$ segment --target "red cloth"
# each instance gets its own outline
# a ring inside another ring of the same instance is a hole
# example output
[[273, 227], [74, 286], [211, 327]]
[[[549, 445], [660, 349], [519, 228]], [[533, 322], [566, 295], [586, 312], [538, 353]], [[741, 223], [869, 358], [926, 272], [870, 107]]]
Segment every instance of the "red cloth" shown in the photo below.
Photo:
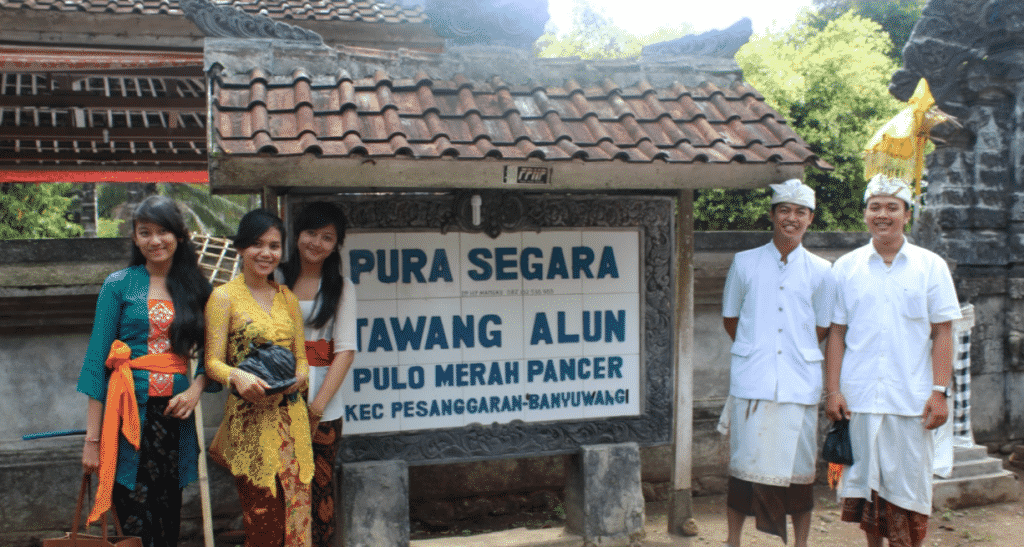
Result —
[[333, 360], [334, 348], [333, 340], [329, 341], [321, 339], [314, 341], [306, 341], [305, 346], [307, 359], [310, 367], [329, 367]]

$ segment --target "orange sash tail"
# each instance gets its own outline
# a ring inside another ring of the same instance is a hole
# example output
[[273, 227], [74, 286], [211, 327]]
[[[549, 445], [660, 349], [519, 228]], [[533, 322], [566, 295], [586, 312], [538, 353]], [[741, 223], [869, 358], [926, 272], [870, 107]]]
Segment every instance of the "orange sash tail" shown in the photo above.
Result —
[[334, 347], [333, 340], [327, 340], [322, 339], [314, 341], [305, 341], [306, 355], [310, 367], [329, 367], [333, 361]]
[[122, 432], [128, 441], [138, 450], [140, 443], [140, 422], [132, 369], [168, 374], [187, 374], [187, 362], [180, 356], [169, 353], [144, 355], [131, 360], [131, 347], [118, 339], [112, 343], [105, 366], [113, 371], [109, 380], [101, 432], [99, 480], [94, 506], [88, 518], [88, 524], [96, 521], [111, 508], [113, 485], [115, 481], [118, 450], [118, 430]]

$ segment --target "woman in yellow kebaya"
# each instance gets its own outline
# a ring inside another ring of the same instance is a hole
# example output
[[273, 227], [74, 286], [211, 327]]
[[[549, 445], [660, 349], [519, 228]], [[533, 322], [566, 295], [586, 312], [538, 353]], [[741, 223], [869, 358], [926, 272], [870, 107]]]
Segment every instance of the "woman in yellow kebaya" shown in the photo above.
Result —
[[[258, 209], [248, 213], [241, 219], [234, 243], [242, 261], [242, 273], [229, 282], [215, 289], [206, 306], [207, 336], [207, 375], [230, 388], [223, 420], [209, 451], [214, 460], [228, 468], [234, 476], [243, 511], [247, 547], [268, 546], [306, 547], [310, 545], [310, 481], [314, 473], [309, 420], [306, 404], [298, 393], [307, 384], [308, 368], [304, 345], [303, 320], [296, 297], [288, 288], [270, 280], [281, 259], [285, 232], [282, 220], [267, 211]], [[268, 342], [288, 349], [294, 354], [296, 383], [280, 393], [267, 394], [269, 385], [255, 374], [236, 368], [250, 352], [250, 347]]]

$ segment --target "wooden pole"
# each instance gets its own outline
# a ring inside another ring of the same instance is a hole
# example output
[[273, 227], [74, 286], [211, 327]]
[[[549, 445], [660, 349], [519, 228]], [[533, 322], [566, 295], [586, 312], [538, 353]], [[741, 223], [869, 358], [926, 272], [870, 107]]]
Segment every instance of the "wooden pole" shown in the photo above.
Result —
[[[196, 426], [197, 438], [199, 448], [198, 469], [198, 480], [202, 513], [204, 538], [204, 547], [214, 547], [214, 538], [212, 512], [205, 439], [201, 394], [194, 410], [194, 418]], [[197, 366], [196, 359], [191, 359], [190, 364], [191, 378], [195, 379]]]
[[692, 503], [693, 381], [693, 359], [694, 291], [693, 282], [694, 240], [693, 191], [689, 189], [679, 190], [675, 223], [676, 261], [676, 276], [675, 329], [677, 339], [675, 357], [675, 391], [672, 484], [670, 493], [668, 517], [668, 532], [675, 535], [694, 536], [699, 532], [693, 518]]

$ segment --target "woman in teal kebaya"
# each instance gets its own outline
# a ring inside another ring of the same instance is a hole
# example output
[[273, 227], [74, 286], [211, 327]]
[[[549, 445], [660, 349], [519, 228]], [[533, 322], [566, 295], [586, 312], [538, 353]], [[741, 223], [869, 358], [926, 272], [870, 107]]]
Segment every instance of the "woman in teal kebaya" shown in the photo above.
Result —
[[98, 472], [100, 482], [90, 522], [112, 505], [127, 534], [140, 536], [147, 547], [175, 547], [179, 532], [182, 488], [197, 478], [198, 446], [193, 411], [208, 382], [200, 364], [199, 374], [189, 382], [188, 360], [200, 356], [204, 343], [204, 307], [212, 288], [202, 275], [181, 214], [173, 200], [154, 195], [138, 205], [133, 217], [131, 265], [108, 276], [99, 294], [92, 333], [78, 382], [78, 390], [88, 396], [86, 435], [82, 459], [85, 473]]

